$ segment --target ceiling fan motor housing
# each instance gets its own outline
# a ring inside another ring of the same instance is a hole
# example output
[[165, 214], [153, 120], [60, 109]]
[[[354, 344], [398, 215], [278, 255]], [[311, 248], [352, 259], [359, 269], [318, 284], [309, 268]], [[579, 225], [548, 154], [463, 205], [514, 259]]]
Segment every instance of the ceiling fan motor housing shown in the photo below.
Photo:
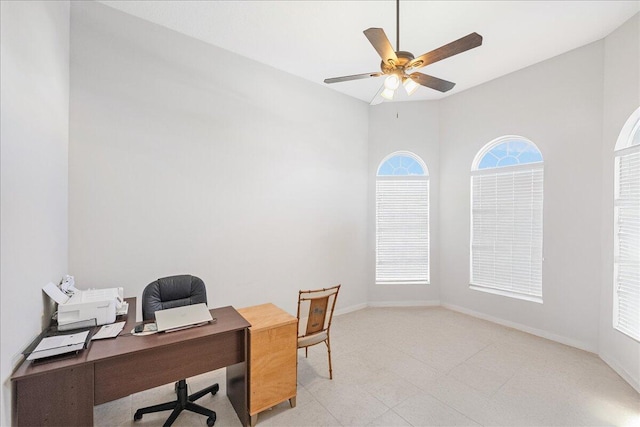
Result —
[[[396, 74], [402, 82], [406, 78], [410, 77], [407, 71], [413, 69], [416, 64], [413, 64], [409, 67], [408, 65], [414, 60], [414, 56], [411, 52], [405, 51], [396, 51], [397, 62], [395, 59], [388, 59], [386, 63], [384, 60], [381, 63], [381, 69], [384, 74]], [[419, 61], [420, 65], [423, 61]]]
[[396, 54], [397, 58], [397, 62], [393, 59], [388, 59], [385, 63], [384, 59], [381, 63], [381, 69], [384, 74], [391, 74], [395, 73], [402, 74], [403, 72], [420, 65], [418, 64], [413, 64], [412, 67], [406, 67], [410, 62], [414, 60], [414, 56], [411, 52], [405, 51], [397, 51]]

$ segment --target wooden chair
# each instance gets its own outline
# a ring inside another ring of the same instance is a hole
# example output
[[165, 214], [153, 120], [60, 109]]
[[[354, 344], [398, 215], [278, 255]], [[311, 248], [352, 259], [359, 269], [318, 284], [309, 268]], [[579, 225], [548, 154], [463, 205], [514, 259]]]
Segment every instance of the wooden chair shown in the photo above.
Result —
[[297, 312], [298, 324], [298, 332], [297, 345], [298, 349], [305, 348], [305, 357], [308, 357], [308, 347], [324, 342], [327, 347], [328, 355], [329, 375], [332, 380], [331, 350], [330, 345], [330, 330], [332, 318], [339, 290], [341, 285], [338, 285], [333, 287], [314, 290], [299, 291], [299, 295]]

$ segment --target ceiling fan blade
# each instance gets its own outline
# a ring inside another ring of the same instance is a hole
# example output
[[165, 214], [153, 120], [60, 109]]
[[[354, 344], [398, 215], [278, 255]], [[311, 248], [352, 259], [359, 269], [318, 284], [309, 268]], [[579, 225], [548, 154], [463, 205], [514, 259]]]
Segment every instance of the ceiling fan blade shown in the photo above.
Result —
[[324, 79], [324, 83], [328, 84], [347, 81], [354, 80], [362, 79], [372, 77], [377, 77], [383, 74], [380, 72], [372, 72], [370, 73], [366, 73], [354, 75], [331, 78]]
[[455, 85], [455, 83], [421, 73], [415, 72], [409, 75], [410, 78], [421, 85], [442, 92], [446, 92], [452, 89]]
[[389, 65], [394, 66], [398, 64], [398, 59], [396, 53], [382, 28], [369, 28], [363, 32], [385, 63]]
[[482, 44], [483, 37], [475, 32], [420, 56], [409, 62], [406, 68], [419, 68], [439, 61], [479, 46]]

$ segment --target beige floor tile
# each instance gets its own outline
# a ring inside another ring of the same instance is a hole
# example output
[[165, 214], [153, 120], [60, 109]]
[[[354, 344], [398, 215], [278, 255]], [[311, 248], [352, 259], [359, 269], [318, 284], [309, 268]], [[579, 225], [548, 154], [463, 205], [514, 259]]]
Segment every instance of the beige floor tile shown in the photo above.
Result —
[[387, 369], [413, 384], [423, 390], [428, 390], [436, 379], [444, 374], [444, 371], [440, 371], [410, 356], [404, 356], [395, 361], [390, 362]]
[[[298, 395], [296, 408], [290, 408], [287, 401], [259, 415], [258, 426], [427, 426], [445, 425], [522, 426], [610, 426], [640, 427], [640, 395], [600, 359], [596, 355], [439, 307], [422, 308], [370, 308], [335, 317], [331, 336], [334, 379], [329, 381], [327, 350], [324, 344], [311, 347], [307, 359], [302, 349], [298, 353]], [[138, 422], [131, 421], [136, 408], [172, 400], [175, 396], [172, 383], [153, 389], [95, 407], [94, 416], [96, 426], [136, 427], [161, 426], [170, 413], [147, 414]], [[206, 396], [197, 402], [217, 412], [216, 427], [239, 427], [240, 422], [226, 395], [225, 373], [223, 369], [188, 379], [191, 393], [217, 382], [221, 389], [216, 396]], [[205, 426], [207, 418], [196, 414], [182, 413], [174, 426]]]
[[426, 393], [422, 393], [406, 400], [394, 408], [393, 411], [406, 420], [413, 426], [478, 426], [480, 425], [449, 406], [443, 403]]
[[[497, 407], [503, 410], [507, 416], [506, 419], [512, 423], [520, 425], [541, 425], [547, 419], [549, 414], [557, 413], [566, 404], [563, 398], [559, 398], [553, 393], [548, 393], [546, 389], [542, 389], [532, 383], [530, 388], [523, 388], [520, 383], [515, 384], [510, 381], [494, 394], [491, 400], [497, 404]], [[498, 419], [505, 419], [505, 417], [498, 417]]]
[[94, 407], [94, 425], [98, 427], [109, 427], [123, 425], [131, 422], [133, 413], [132, 412], [132, 400], [131, 395], [123, 398], [119, 399], [100, 405]]
[[453, 368], [448, 375], [477, 390], [487, 397], [491, 396], [505, 384], [511, 377], [508, 373], [498, 372], [470, 363], [465, 362]]
[[387, 370], [379, 370], [377, 374], [368, 380], [363, 386], [368, 392], [388, 407], [392, 408], [408, 398], [420, 393], [420, 389], [408, 381]]
[[484, 348], [465, 361], [465, 362], [493, 372], [504, 374], [511, 376], [528, 363], [530, 358], [527, 353], [522, 353], [514, 350], [507, 345], [493, 344]]
[[308, 390], [318, 401], [321, 405], [325, 408], [344, 426], [354, 426], [365, 425], [386, 412], [389, 408], [369, 393], [365, 387], [353, 385], [339, 380], [327, 381], [323, 384], [318, 384]]
[[389, 410], [379, 417], [370, 422], [367, 426], [388, 427], [399, 427], [412, 426], [409, 423], [392, 410]]
[[474, 388], [448, 375], [437, 378], [429, 389], [428, 393], [443, 403], [456, 410], [462, 414], [478, 423], [483, 424], [495, 421], [489, 409], [491, 408], [491, 401], [487, 396]]
[[279, 426], [286, 427], [300, 427], [304, 426], [313, 427], [326, 427], [341, 426], [340, 422], [326, 409], [317, 401], [313, 401], [303, 407], [290, 408], [286, 410], [279, 412], [260, 414], [258, 418], [257, 427]]

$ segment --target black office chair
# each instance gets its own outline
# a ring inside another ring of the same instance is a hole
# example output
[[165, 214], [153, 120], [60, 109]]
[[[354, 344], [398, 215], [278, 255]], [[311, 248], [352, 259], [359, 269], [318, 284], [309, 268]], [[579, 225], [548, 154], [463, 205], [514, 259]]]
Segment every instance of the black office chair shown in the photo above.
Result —
[[[158, 279], [145, 287], [142, 297], [143, 320], [155, 320], [155, 311], [159, 310], [200, 303], [207, 303], [206, 290], [204, 283], [200, 278], [189, 275], [182, 275]], [[215, 395], [219, 389], [219, 385], [215, 384], [191, 395], [188, 395], [186, 380], [182, 379], [175, 383], [175, 389], [178, 400], [139, 409], [134, 413], [134, 421], [140, 420], [144, 414], [168, 410], [174, 410], [164, 424], [164, 427], [171, 426], [181, 412], [187, 410], [207, 416], [207, 426], [213, 426], [216, 420], [216, 413], [193, 402], [209, 393]]]

